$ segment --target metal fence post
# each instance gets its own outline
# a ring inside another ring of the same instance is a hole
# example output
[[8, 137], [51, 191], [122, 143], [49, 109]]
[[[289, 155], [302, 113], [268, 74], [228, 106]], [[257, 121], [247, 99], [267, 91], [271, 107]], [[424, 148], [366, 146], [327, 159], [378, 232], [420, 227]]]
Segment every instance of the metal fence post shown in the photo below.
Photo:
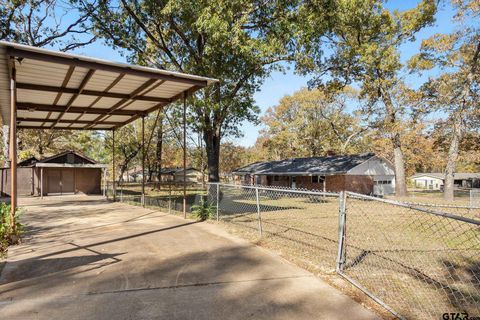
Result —
[[124, 183], [120, 184], [120, 202], [123, 202], [123, 184]]
[[263, 233], [262, 223], [260, 207], [259, 195], [258, 191], [258, 187], [255, 187], [256, 196], [256, 200], [257, 210], [258, 215], [259, 229], [260, 237], [262, 237]]
[[217, 203], [216, 210], [216, 220], [219, 221], [219, 183], [217, 183], [216, 186], [216, 205]]
[[169, 185], [169, 189], [168, 204], [168, 213], [171, 214], [171, 195], [172, 187], [170, 183]]
[[343, 271], [345, 263], [346, 257], [346, 203], [347, 199], [345, 191], [341, 191], [339, 195], [339, 216], [338, 239], [338, 247], [337, 264], [336, 268], [337, 272]]

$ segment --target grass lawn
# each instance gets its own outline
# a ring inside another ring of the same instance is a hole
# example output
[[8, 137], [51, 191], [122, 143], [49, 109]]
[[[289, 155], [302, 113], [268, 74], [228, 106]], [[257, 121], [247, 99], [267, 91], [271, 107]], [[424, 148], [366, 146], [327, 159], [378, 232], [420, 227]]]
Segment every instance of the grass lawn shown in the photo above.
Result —
[[[423, 319], [438, 318], [445, 312], [469, 311], [471, 315], [480, 315], [480, 227], [471, 224], [381, 202], [360, 200], [348, 198], [347, 203], [346, 264], [344, 272], [406, 317]], [[280, 253], [285, 257], [321, 275], [334, 275], [338, 245], [338, 197], [309, 196], [275, 191], [263, 191], [259, 193], [263, 236], [259, 238], [259, 222], [255, 194], [252, 189], [239, 189], [223, 187], [220, 207], [221, 223], [231, 232]], [[480, 210], [442, 208], [440, 210], [471, 218], [480, 215]], [[425, 202], [423, 197], [415, 197], [413, 202]]]

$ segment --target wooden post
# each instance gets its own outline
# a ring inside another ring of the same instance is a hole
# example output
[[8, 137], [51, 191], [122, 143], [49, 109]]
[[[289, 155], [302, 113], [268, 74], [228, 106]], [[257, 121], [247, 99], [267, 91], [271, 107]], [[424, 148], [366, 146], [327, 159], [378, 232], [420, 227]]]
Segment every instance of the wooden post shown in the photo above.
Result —
[[116, 199], [116, 189], [115, 176], [116, 178], [115, 169], [115, 129], [113, 129], [112, 132], [112, 141], [113, 139], [112, 146], [112, 174], [113, 188], [112, 186], [113, 192], [113, 200], [115, 203]]
[[186, 92], [184, 92], [183, 97], [183, 210], [184, 218], [186, 218], [186, 100], [187, 96]]
[[78, 193], [77, 192], [77, 171], [75, 167], [73, 167], [74, 179], [74, 194]]
[[12, 230], [15, 230], [15, 214], [17, 207], [17, 144], [16, 115], [17, 111], [16, 100], [16, 76], [15, 61], [11, 57], [12, 68], [11, 72], [10, 85], [10, 102], [11, 106], [10, 113], [10, 144], [9, 148], [11, 181], [11, 204], [10, 221]]
[[32, 187], [31, 194], [33, 197], [35, 193], [35, 169], [36, 168], [32, 167], [31, 174], [31, 183]]
[[142, 141], [142, 188], [141, 203], [144, 208], [145, 206], [145, 136], [144, 132], [145, 120], [144, 122], [145, 116], [142, 116]]
[[103, 174], [103, 179], [104, 183], [103, 190], [103, 197], [106, 197], [107, 195], [108, 184], [106, 172], [106, 168], [103, 168], [102, 172]]
[[43, 167], [41, 167], [40, 170], [40, 187], [41, 199], [43, 199], [43, 170], [44, 172]]

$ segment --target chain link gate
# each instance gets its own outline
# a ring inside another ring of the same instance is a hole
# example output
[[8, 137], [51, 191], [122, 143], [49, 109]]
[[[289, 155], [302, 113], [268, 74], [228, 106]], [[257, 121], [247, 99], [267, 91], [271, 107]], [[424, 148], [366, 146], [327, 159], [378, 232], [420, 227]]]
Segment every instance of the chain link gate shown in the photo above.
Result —
[[465, 313], [472, 317], [480, 317], [480, 221], [470, 218], [471, 212], [460, 215], [388, 200], [347, 192], [345, 199], [344, 209], [340, 208], [339, 248], [337, 262], [337, 272], [397, 317], [403, 319], [441, 319], [444, 313]]

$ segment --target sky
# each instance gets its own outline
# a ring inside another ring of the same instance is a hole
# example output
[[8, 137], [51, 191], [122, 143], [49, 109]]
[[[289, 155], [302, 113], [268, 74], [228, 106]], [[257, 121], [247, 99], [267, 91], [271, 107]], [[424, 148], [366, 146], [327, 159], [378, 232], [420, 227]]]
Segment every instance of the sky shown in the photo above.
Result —
[[[306, 86], [310, 77], [296, 75], [293, 71], [293, 66], [284, 73], [280, 72], [273, 72], [254, 96], [256, 103], [260, 109], [260, 117], [264, 114], [267, 109], [278, 104], [281, 98], [287, 95], [291, 95], [296, 91]], [[423, 29], [416, 35], [416, 41], [404, 44], [400, 49], [402, 61], [406, 61], [410, 57], [418, 52], [422, 39], [426, 39], [436, 33], [448, 33], [454, 30], [455, 27], [452, 21], [453, 15], [453, 10], [447, 2], [442, 2], [436, 16], [436, 21], [434, 25]], [[95, 43], [95, 44], [76, 50], [75, 53], [111, 60], [125, 62], [125, 58], [120, 55], [120, 53], [100, 42]], [[229, 138], [228, 140], [240, 145], [247, 147], [254, 145], [259, 133], [262, 128], [261, 124], [257, 125], [247, 122], [243, 122], [241, 128], [243, 132], [243, 137], [239, 138]], [[392, 10], [405, 10], [413, 7], [419, 2], [414, 0], [395, 0], [387, 3], [387, 7]], [[420, 74], [405, 74], [405, 80], [407, 84], [415, 88], [419, 86], [428, 78], [428, 74], [418, 75]]]

